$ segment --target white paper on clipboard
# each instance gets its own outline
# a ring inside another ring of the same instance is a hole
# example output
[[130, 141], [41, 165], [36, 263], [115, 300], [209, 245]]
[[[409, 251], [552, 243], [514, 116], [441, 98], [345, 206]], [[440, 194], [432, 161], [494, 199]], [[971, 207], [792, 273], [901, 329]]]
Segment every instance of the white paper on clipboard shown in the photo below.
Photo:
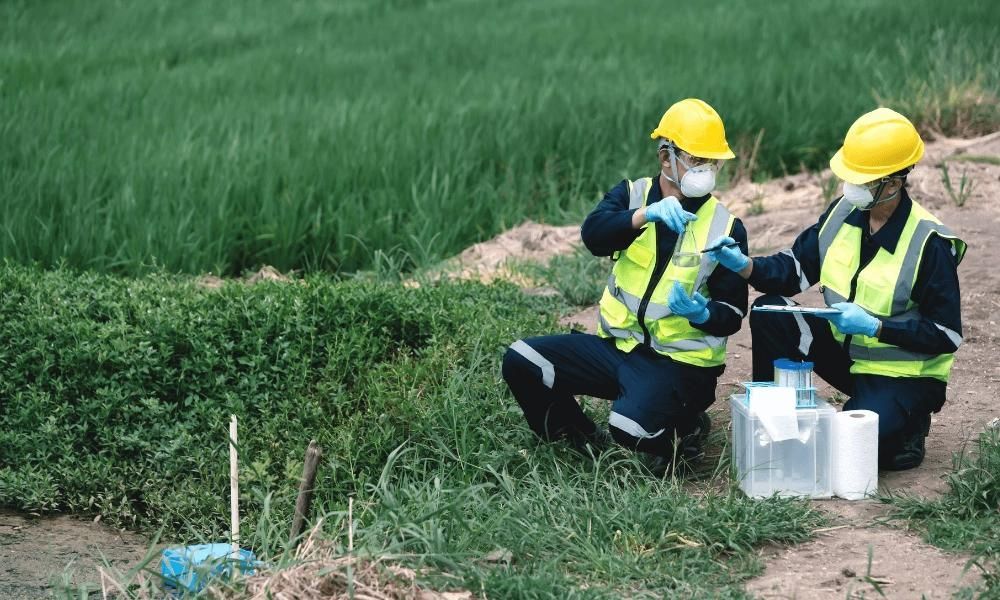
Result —
[[760, 312], [771, 312], [782, 313], [803, 314], [829, 315], [842, 313], [839, 309], [827, 307], [815, 307], [778, 305], [762, 305], [760, 306], [754, 306], [752, 310]]

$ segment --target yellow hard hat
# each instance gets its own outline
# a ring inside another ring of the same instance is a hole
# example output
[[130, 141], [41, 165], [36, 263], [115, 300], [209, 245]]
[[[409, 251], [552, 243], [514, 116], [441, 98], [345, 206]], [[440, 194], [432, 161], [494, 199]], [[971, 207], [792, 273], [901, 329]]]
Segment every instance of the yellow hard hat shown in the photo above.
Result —
[[859, 185], [884, 177], [916, 163], [923, 157], [924, 144], [912, 123], [904, 116], [888, 108], [879, 108], [863, 115], [854, 122], [846, 134], [843, 145], [830, 160], [830, 166], [834, 174], [846, 182]]
[[665, 112], [656, 128], [650, 135], [651, 139], [664, 138], [672, 141], [676, 146], [694, 156], [712, 159], [731, 159], [735, 157], [726, 140], [724, 126], [721, 118], [712, 107], [700, 99], [688, 98], [675, 103]]

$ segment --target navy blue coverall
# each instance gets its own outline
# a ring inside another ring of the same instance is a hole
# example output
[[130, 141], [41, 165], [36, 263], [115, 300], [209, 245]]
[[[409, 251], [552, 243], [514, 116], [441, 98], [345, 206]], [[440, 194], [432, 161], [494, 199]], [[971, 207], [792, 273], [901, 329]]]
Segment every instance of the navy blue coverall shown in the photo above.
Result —
[[[716, 382], [725, 367], [697, 367], [675, 361], [642, 345], [627, 353], [617, 349], [614, 340], [588, 334], [576, 333], [528, 338], [513, 343], [504, 356], [502, 373], [533, 431], [545, 440], [568, 438], [575, 443], [590, 439], [597, 427], [584, 413], [573, 396], [583, 394], [613, 401], [611, 435], [622, 446], [668, 458], [673, 454], [675, 436], [683, 436], [695, 429], [699, 416], [715, 399]], [[624, 180], [608, 192], [583, 223], [581, 233], [584, 244], [595, 256], [611, 256], [614, 252], [626, 249], [642, 232], [632, 228], [632, 216], [636, 209], [629, 209], [628, 183]], [[692, 325], [714, 336], [730, 336], [739, 330], [748, 307], [747, 281], [725, 268], [716, 268], [707, 281], [710, 296], [708, 321]], [[657, 229], [656, 270], [657, 274], [670, 258], [678, 235], [661, 223], [652, 223]], [[737, 218], [731, 235], [746, 253], [747, 235], [743, 225]], [[682, 208], [694, 214], [709, 197], [681, 199]], [[658, 176], [649, 190], [647, 205], [663, 199]]]
[[[868, 409], [879, 414], [879, 457], [882, 468], [893, 468], [893, 457], [903, 450], [902, 444], [913, 437], [926, 435], [930, 422], [930, 413], [940, 411], [946, 396], [946, 383], [930, 377], [897, 378], [875, 375], [850, 373], [851, 361], [845, 346], [850, 343], [849, 335], [841, 345], [834, 338], [827, 320], [810, 315], [796, 315], [751, 311], [750, 319], [753, 353], [753, 380], [773, 381], [773, 359], [790, 358], [815, 362], [815, 372], [834, 387], [851, 397], [843, 409]], [[928, 354], [954, 353], [962, 341], [959, 285], [956, 260], [950, 241], [933, 235], [925, 247], [910, 299], [917, 305], [920, 318], [904, 321], [883, 321], [879, 340], [905, 349]], [[764, 294], [753, 305], [795, 304], [790, 298], [820, 281], [819, 231], [835, 200], [816, 223], [798, 236], [791, 249], [768, 257], [754, 257], [749, 283]], [[911, 200], [903, 187], [899, 205], [886, 223], [874, 234], [869, 233], [868, 212], [853, 211], [845, 223], [862, 229], [859, 272], [873, 259], [879, 248], [894, 252], [911, 209]]]

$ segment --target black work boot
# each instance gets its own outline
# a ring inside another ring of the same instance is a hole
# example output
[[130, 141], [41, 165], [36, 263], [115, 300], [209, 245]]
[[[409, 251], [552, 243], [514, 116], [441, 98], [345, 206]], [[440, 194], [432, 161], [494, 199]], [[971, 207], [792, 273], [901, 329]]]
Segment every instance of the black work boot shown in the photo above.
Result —
[[692, 431], [680, 438], [680, 442], [678, 452], [679, 457], [690, 464], [695, 464], [704, 458], [704, 445], [711, 430], [711, 419], [706, 412], [702, 412], [697, 415], [695, 428]]
[[591, 452], [596, 456], [613, 448], [616, 443], [610, 433], [604, 428], [597, 426], [592, 434], [580, 434], [572, 436], [568, 436], [568, 440], [573, 449], [585, 456], [589, 456]]
[[882, 466], [885, 470], [900, 471], [915, 468], [921, 464], [925, 455], [925, 438], [929, 433], [931, 418], [929, 414], [912, 418], [906, 429], [901, 433], [898, 447]]
[[685, 475], [691, 473], [693, 469], [704, 457], [704, 446], [711, 428], [711, 420], [707, 412], [701, 412], [696, 416], [694, 428], [679, 439], [675, 449], [675, 456], [668, 457], [651, 455], [647, 458], [646, 463], [652, 474], [658, 478], [670, 474]]

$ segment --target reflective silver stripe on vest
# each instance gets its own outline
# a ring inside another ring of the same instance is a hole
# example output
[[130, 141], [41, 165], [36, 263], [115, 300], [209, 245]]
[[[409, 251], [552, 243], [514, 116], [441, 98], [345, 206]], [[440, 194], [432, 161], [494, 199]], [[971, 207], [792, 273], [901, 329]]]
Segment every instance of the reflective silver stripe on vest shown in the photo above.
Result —
[[[719, 348], [726, 344], [727, 338], [707, 335], [701, 338], [674, 341], [667, 344], [660, 344], [651, 335], [651, 344], [652, 348], [662, 353], [696, 351]], [[609, 335], [621, 339], [634, 339], [643, 344], [643, 333], [627, 329], [611, 327], [603, 315], [599, 313], [599, 323], [602, 330]]]
[[599, 323], [601, 328], [608, 334], [616, 338], [623, 339], [634, 339], [641, 343], [643, 341], [642, 337], [642, 333], [620, 328], [615, 328], [610, 326], [602, 313], [599, 313]]
[[612, 411], [609, 416], [608, 425], [616, 428], [634, 437], [642, 439], [650, 439], [655, 438], [664, 432], [665, 428], [661, 429], [654, 434], [651, 434], [635, 421], [619, 413]]
[[892, 312], [894, 314], [904, 311], [909, 303], [911, 291], [919, 268], [919, 263], [923, 248], [930, 235], [934, 233], [940, 233], [945, 236], [954, 237], [948, 229], [942, 225], [929, 220], [921, 220], [916, 227], [905, 255], [900, 273], [896, 285], [893, 299]]
[[650, 179], [642, 178], [631, 183], [630, 188], [630, 196], [629, 209], [636, 209], [642, 207], [645, 202], [647, 191], [647, 187], [651, 181]]
[[655, 338], [651, 340], [651, 346], [656, 350], [663, 353], [676, 352], [688, 352], [719, 348], [726, 344], [727, 338], [707, 335], [701, 338], [679, 340], [665, 344], [659, 343]]
[[510, 345], [510, 349], [516, 352], [532, 363], [540, 368], [542, 376], [542, 381], [545, 386], [551, 389], [554, 384], [554, 366], [552, 362], [545, 358], [539, 353], [522, 340], [519, 340]]
[[[707, 239], [709, 243], [727, 234], [730, 215], [729, 211], [723, 206], [721, 202], [717, 202], [709, 229]], [[693, 290], [698, 291], [707, 280], [714, 270], [717, 264], [708, 254], [702, 253], [698, 274], [695, 281]]]
[[847, 217], [854, 209], [853, 205], [842, 198], [835, 207], [821, 228], [818, 241], [820, 262], [821, 268], [827, 252], [831, 246], [836, 236]]
[[940, 355], [922, 353], [905, 350], [897, 346], [875, 347], [869, 347], [858, 344], [850, 343], [849, 354], [853, 360], [860, 360], [885, 362], [917, 361], [922, 362], [935, 358]]
[[[610, 294], [624, 304], [633, 315], [637, 315], [641, 301], [640, 297], [625, 291], [617, 286], [615, 274], [612, 271], [607, 284]], [[650, 302], [647, 306], [645, 318], [651, 320], [661, 319], [671, 315], [672, 312], [667, 305]]]

